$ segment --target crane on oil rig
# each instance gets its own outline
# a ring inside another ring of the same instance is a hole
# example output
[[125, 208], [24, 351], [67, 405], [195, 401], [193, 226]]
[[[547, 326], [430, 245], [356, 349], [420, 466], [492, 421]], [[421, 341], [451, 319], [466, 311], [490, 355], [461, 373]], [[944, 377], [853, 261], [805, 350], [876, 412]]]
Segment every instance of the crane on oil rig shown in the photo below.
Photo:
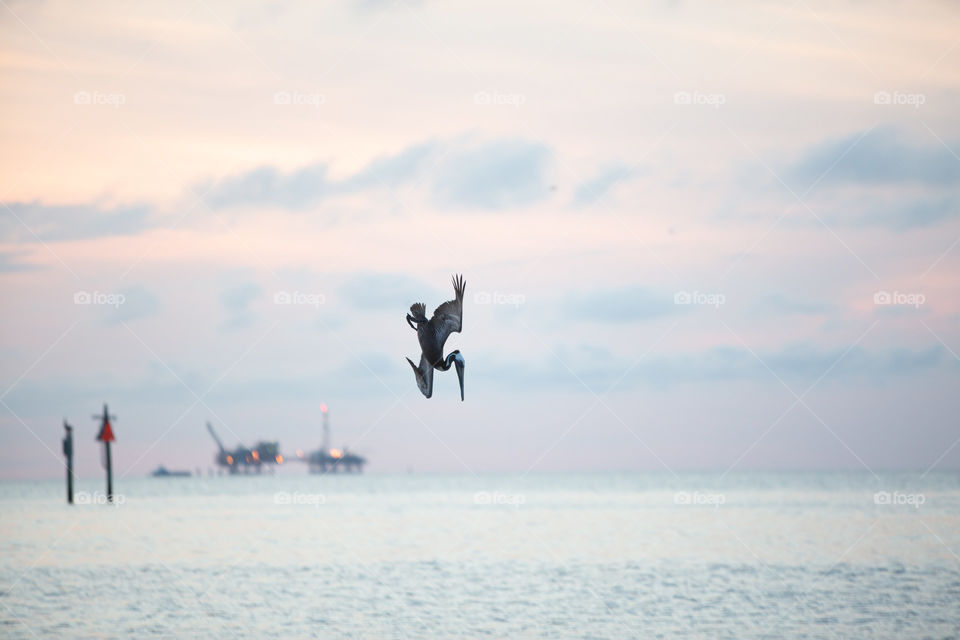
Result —
[[228, 451], [224, 446], [214, 430], [210, 422], [206, 422], [206, 427], [218, 446], [218, 452], [215, 458], [216, 465], [227, 468], [231, 474], [254, 472], [261, 473], [263, 465], [283, 464], [284, 459], [279, 452], [279, 444], [275, 441], [260, 441], [255, 448], [248, 448], [240, 444], [234, 451]]

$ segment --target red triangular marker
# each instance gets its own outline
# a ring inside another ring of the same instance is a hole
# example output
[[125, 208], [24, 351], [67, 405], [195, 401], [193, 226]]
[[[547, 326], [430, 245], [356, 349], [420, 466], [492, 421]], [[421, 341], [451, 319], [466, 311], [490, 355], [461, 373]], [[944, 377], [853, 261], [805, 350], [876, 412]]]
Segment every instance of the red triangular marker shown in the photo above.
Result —
[[110, 442], [115, 441], [115, 439], [109, 420], [105, 418], [103, 426], [100, 431], [97, 437], [98, 441], [106, 442]]

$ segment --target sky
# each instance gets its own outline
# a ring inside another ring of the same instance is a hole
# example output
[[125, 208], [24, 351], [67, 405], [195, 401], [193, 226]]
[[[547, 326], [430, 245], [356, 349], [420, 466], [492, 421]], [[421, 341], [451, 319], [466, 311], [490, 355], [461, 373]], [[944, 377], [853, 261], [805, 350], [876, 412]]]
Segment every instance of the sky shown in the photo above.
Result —
[[[1, 1], [0, 6], [0, 296], [0, 478], [42, 478], [62, 475], [62, 421], [75, 426], [78, 475], [100, 476], [96, 415], [107, 401], [116, 419], [115, 473], [120, 480], [166, 467], [208, 470], [216, 449], [203, 424], [210, 421], [228, 446], [276, 439], [286, 454], [321, 443], [321, 404], [329, 405], [333, 442], [367, 456], [369, 472], [720, 471], [818, 469], [943, 471], [960, 469], [960, 295], [960, 10], [950, 2], [694, 2], [448, 3], [410, 0], [322, 3], [197, 0], [133, 4]], [[429, 311], [451, 297], [455, 272], [467, 279], [463, 329], [446, 343], [467, 360], [464, 403], [453, 372], [436, 373], [433, 399], [422, 398], [405, 358], [418, 359], [418, 345], [404, 318], [410, 304], [423, 301]]]

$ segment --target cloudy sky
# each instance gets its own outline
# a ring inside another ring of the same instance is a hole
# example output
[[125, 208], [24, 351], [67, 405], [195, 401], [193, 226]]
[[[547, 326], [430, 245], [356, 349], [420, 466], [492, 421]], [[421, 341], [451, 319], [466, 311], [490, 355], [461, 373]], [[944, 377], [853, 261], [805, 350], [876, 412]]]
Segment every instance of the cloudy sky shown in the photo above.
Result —
[[[0, 477], [60, 476], [62, 419], [76, 426], [79, 474], [100, 474], [93, 415], [106, 400], [115, 414], [117, 474], [142, 475], [158, 465], [209, 468], [215, 448], [202, 425], [211, 420], [228, 444], [276, 438], [287, 453], [319, 444], [321, 402], [330, 405], [334, 439], [370, 457], [370, 471], [733, 470], [784, 468], [956, 470], [959, 466], [960, 298], [960, 12], [952, 3], [734, 2], [433, 3], [410, 0], [327, 3], [193, 1], [93, 6], [61, 1], [3, 2], [0, 8], [0, 201]], [[466, 402], [460, 403], [453, 372], [437, 374], [434, 398], [422, 398], [404, 358], [419, 355], [404, 313], [415, 300], [432, 309], [450, 296], [453, 272], [467, 278], [464, 330], [447, 343], [466, 357]]]

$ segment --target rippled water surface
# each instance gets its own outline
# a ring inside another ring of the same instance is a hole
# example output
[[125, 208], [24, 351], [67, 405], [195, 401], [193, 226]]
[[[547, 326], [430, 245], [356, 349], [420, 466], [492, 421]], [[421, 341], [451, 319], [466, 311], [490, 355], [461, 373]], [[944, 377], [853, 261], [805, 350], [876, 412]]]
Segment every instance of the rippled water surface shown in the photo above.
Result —
[[125, 480], [118, 485], [119, 505], [102, 505], [101, 482], [79, 481], [77, 505], [64, 505], [62, 482], [2, 482], [0, 491], [0, 638], [77, 637], [566, 638], [948, 638], [960, 636], [960, 482], [958, 474], [754, 474], [731, 475], [601, 474], [342, 476], [221, 477]]

